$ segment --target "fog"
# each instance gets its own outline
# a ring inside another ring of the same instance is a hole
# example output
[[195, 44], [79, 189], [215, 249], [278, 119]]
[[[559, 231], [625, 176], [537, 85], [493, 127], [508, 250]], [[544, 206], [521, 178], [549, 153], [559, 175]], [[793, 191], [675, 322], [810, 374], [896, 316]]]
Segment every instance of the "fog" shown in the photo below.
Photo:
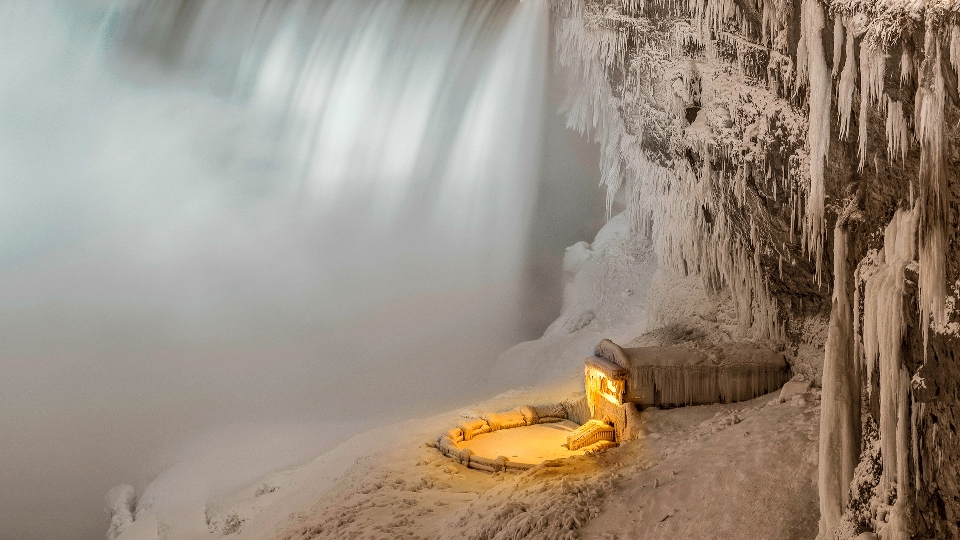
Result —
[[103, 497], [113, 485], [125, 483], [165, 503], [203, 499], [315, 454], [367, 427], [439, 411], [494, 392], [485, 375], [499, 353], [519, 341], [536, 338], [558, 311], [562, 247], [591, 236], [602, 222], [597, 149], [565, 130], [556, 112], [563, 89], [550, 57], [549, 15], [542, 4], [459, 0], [193, 1], [0, 0], [0, 368], [0, 540], [103, 538], [107, 528]]

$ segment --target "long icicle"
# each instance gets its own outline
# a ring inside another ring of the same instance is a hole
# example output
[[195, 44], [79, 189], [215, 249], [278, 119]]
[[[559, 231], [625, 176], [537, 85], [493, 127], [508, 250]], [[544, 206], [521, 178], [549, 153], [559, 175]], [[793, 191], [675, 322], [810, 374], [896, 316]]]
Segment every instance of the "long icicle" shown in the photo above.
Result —
[[807, 80], [810, 89], [808, 142], [810, 153], [810, 188], [808, 194], [804, 224], [804, 244], [814, 259], [818, 284], [822, 278], [822, 259], [824, 235], [824, 201], [825, 197], [824, 176], [824, 169], [830, 141], [830, 124], [832, 92], [831, 68], [827, 66], [822, 39], [822, 32], [825, 24], [823, 8], [817, 0], [804, 0], [802, 5], [801, 40], [802, 56], [798, 51], [798, 80]]
[[847, 260], [847, 228], [845, 223], [839, 223], [834, 232], [834, 288], [830, 321], [825, 349], [822, 388], [819, 458], [820, 531], [821, 537], [828, 538], [832, 536], [849, 498], [849, 486], [859, 459], [860, 447], [860, 385], [856, 360], [853, 349], [853, 314], [850, 302], [848, 284], [850, 277]]
[[864, 303], [864, 344], [868, 366], [879, 360], [880, 411], [879, 424], [882, 468], [879, 491], [884, 500], [896, 492], [897, 498], [884, 529], [884, 538], [900, 540], [909, 539], [911, 506], [907, 493], [910, 484], [908, 460], [910, 414], [909, 409], [909, 375], [902, 364], [901, 354], [906, 324], [904, 308], [905, 268], [916, 257], [917, 231], [919, 208], [917, 204], [911, 211], [898, 210], [885, 230], [883, 251], [875, 255], [877, 267], [866, 283]]
[[928, 341], [930, 322], [939, 327], [946, 322], [945, 298], [946, 294], [946, 265], [947, 183], [944, 162], [944, 82], [941, 64], [940, 32], [928, 17], [925, 45], [925, 57], [921, 68], [920, 85], [917, 94], [917, 129], [921, 150], [919, 182], [920, 192], [919, 261], [920, 265], [919, 278], [921, 320], [923, 329], [924, 350]]

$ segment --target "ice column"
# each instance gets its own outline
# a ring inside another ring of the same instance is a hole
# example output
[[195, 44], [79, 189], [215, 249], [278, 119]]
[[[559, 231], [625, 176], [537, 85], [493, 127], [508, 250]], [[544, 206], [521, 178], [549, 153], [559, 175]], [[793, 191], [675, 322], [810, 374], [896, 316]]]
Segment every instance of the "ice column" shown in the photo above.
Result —
[[916, 237], [919, 209], [915, 206], [911, 211], [898, 210], [885, 231], [883, 252], [877, 255], [877, 266], [865, 284], [863, 338], [868, 370], [872, 371], [879, 359], [880, 413], [879, 424], [882, 466], [880, 493], [884, 498], [896, 491], [897, 498], [884, 529], [884, 539], [908, 538], [909, 479], [908, 460], [910, 430], [909, 393], [910, 378], [901, 361], [901, 355], [905, 325], [903, 300], [906, 268], [916, 256]]
[[838, 224], [834, 231], [834, 288], [831, 315], [826, 346], [822, 382], [822, 399], [819, 450], [819, 488], [821, 517], [820, 534], [829, 537], [838, 523], [848, 500], [848, 487], [859, 459], [860, 447], [860, 374], [853, 352], [852, 310], [849, 298], [847, 252], [847, 230], [845, 224]]

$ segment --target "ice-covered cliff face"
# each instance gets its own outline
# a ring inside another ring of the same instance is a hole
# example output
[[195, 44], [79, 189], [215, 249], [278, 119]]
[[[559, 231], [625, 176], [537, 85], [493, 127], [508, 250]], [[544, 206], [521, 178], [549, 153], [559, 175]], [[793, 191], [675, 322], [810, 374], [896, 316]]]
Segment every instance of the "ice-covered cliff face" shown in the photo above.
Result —
[[773, 339], [794, 348], [811, 339], [811, 319], [830, 317], [822, 375], [824, 401], [821, 437], [821, 527], [825, 537], [854, 529], [842, 514], [859, 449], [860, 386], [872, 400], [869, 409], [879, 423], [883, 470], [872, 515], [856, 526], [879, 530], [892, 539], [920, 535], [955, 538], [960, 510], [960, 481], [941, 465], [959, 462], [955, 408], [960, 402], [954, 359], [960, 351], [955, 303], [960, 275], [958, 81], [960, 69], [960, 13], [955, 3], [791, 0], [691, 0], [683, 3], [630, 0], [556, 0], [557, 39], [562, 61], [577, 68], [580, 77], [568, 114], [570, 126], [596, 134], [603, 151], [602, 169], [610, 201], [625, 201], [637, 231], [653, 235], [662, 264], [680, 274], [701, 275], [706, 287], [729, 291], [739, 308], [742, 335]]

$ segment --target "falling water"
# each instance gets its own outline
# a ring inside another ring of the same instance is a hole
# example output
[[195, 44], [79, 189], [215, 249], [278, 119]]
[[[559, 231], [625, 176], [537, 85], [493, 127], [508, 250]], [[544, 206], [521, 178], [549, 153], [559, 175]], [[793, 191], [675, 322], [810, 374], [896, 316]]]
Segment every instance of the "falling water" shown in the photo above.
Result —
[[[321, 450], [368, 426], [448, 406], [487, 392], [486, 371], [505, 347], [533, 336], [523, 316], [538, 306], [529, 301], [530, 267], [546, 268], [541, 254], [585, 237], [586, 231], [566, 226], [591, 213], [576, 207], [577, 188], [560, 182], [578, 171], [574, 163], [561, 173], [541, 162], [543, 141], [557, 140], [556, 120], [542, 115], [547, 82], [547, 10], [539, 1], [475, 0], [0, 0], [0, 366], [0, 540], [101, 538], [106, 527], [101, 498], [110, 485], [132, 483], [156, 505], [198, 501]], [[539, 182], [545, 166], [554, 173], [556, 185]]]

